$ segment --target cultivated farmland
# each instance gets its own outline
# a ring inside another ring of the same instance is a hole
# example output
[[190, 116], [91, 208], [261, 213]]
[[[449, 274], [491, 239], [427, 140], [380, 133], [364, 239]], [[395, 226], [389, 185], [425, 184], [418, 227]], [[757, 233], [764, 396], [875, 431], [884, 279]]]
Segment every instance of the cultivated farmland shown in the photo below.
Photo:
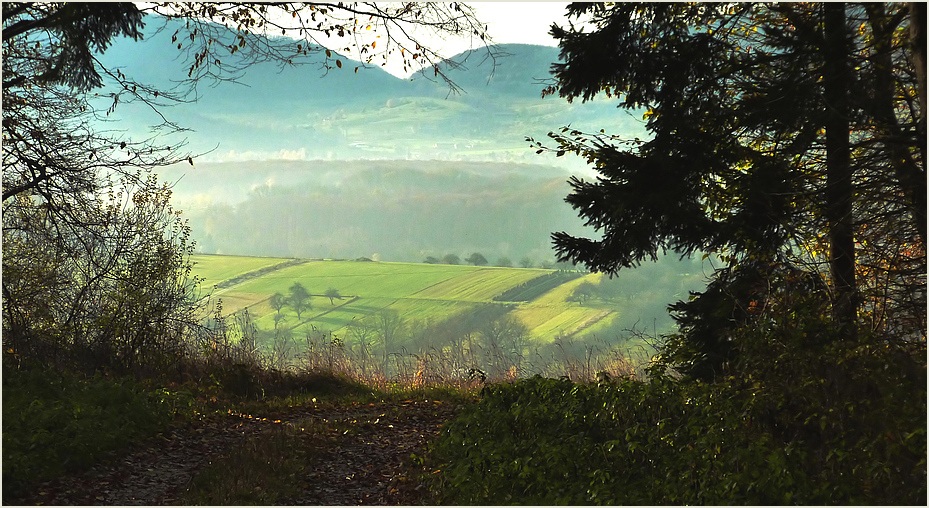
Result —
[[286, 259], [266, 257], [224, 256], [194, 255], [190, 259], [195, 265], [195, 274], [203, 279], [201, 286], [207, 291], [214, 286], [224, 281], [231, 280], [240, 275], [276, 265], [287, 261]]
[[[430, 264], [348, 261], [308, 261], [298, 264], [286, 259], [221, 256], [194, 256], [194, 273], [205, 278], [204, 291], [219, 284], [212, 297], [222, 299], [224, 313], [230, 314], [246, 310], [259, 329], [274, 330], [276, 310], [271, 307], [269, 300], [274, 293], [289, 294], [289, 288], [296, 283], [303, 285], [311, 295], [309, 308], [299, 316], [289, 305], [281, 309], [278, 326], [291, 330], [297, 334], [314, 329], [343, 334], [349, 324], [384, 310], [395, 311], [407, 322], [436, 324], [455, 316], [464, 316], [485, 305], [503, 305], [501, 295], [520, 295], [505, 304], [512, 314], [528, 328], [532, 339], [548, 343], [558, 336], [579, 336], [593, 326], [611, 320], [616, 310], [566, 301], [576, 285], [585, 280], [598, 280], [599, 275], [568, 274], [556, 277], [554, 270]], [[329, 289], [336, 289], [342, 298], [331, 301], [324, 293]], [[259, 275], [242, 277], [250, 273]]]

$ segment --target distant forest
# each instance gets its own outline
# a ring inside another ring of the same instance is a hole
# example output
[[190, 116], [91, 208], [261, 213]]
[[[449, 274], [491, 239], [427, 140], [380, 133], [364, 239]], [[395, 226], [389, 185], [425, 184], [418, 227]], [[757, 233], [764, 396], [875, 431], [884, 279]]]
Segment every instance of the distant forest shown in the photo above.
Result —
[[520, 164], [435, 161], [280, 161], [206, 164], [162, 170], [164, 179], [175, 182], [173, 202], [186, 213], [199, 253], [296, 257], [355, 258], [365, 256], [387, 261], [420, 262], [431, 256], [439, 258], [452, 253], [463, 259], [477, 251], [492, 264], [506, 256], [517, 266], [526, 257], [536, 266], [556, 261], [549, 234], [556, 229], [584, 233], [581, 221], [563, 200], [568, 188], [566, 172], [552, 167]]

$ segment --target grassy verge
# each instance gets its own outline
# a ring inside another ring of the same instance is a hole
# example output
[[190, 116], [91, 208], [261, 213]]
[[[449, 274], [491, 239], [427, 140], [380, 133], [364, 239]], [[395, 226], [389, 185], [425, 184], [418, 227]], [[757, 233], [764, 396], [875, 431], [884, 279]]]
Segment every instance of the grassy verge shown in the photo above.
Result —
[[61, 474], [80, 470], [166, 428], [175, 415], [186, 408], [190, 400], [181, 394], [149, 389], [134, 381], [122, 379], [88, 378], [41, 368], [21, 369], [6, 367], [3, 371], [3, 502], [20, 495], [39, 483]]

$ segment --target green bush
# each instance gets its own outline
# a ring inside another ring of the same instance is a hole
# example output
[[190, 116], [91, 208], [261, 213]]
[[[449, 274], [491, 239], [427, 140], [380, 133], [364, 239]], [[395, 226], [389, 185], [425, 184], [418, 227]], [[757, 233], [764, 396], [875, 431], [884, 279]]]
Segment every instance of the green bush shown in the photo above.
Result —
[[109, 452], [124, 449], [138, 440], [152, 435], [166, 426], [177, 409], [178, 397], [163, 390], [146, 391], [134, 381], [105, 379], [101, 377], [85, 378], [44, 369], [18, 369], [4, 366], [3, 375], [3, 495], [4, 503], [19, 496], [32, 486], [66, 472], [76, 471], [94, 464]]
[[[487, 387], [482, 398], [451, 422], [429, 452], [431, 486], [442, 504], [876, 504], [924, 504], [926, 496], [926, 413], [925, 370], [887, 369], [890, 352], [874, 348], [842, 349], [842, 354], [824, 349], [820, 358], [801, 354], [788, 363], [785, 358], [771, 358], [767, 370], [758, 366], [756, 375], [709, 383], [678, 381], [659, 375], [648, 381], [624, 380], [596, 385], [537, 377], [512, 384]], [[830, 379], [843, 379], [855, 389], [842, 390], [830, 385]]]
[[856, 504], [892, 504], [923, 505], [926, 501], [926, 341], [885, 335], [861, 329], [853, 342], [837, 332], [816, 296], [798, 292], [770, 305], [771, 309], [732, 328], [730, 338], [738, 354], [713, 381], [668, 375], [680, 362], [676, 355], [688, 344], [671, 337], [646, 381], [622, 380], [594, 385], [539, 378], [485, 388], [482, 400], [464, 410], [430, 449], [431, 487], [444, 504]]

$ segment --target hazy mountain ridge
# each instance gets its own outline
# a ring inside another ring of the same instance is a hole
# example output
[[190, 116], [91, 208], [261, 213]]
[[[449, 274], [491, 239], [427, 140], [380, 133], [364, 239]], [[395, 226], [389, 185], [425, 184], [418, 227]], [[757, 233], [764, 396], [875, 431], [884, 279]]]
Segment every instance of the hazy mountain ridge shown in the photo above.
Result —
[[[570, 170], [585, 166], [575, 157], [537, 156], [525, 137], [540, 138], [566, 124], [593, 129], [624, 124], [609, 101], [570, 104], [556, 97], [540, 98], [551, 63], [558, 58], [558, 48], [515, 44], [498, 46], [496, 61], [487, 58], [487, 50], [478, 48], [454, 57], [461, 65], [447, 72], [464, 93], [453, 95], [446, 84], [421, 72], [403, 80], [373, 66], [365, 66], [333, 53], [344, 65], [326, 72], [318, 63], [284, 68], [272, 63], [253, 64], [237, 83], [201, 84], [199, 101], [164, 109], [166, 117], [193, 131], [163, 138], [169, 144], [186, 137], [193, 152], [208, 152], [194, 163], [159, 171], [164, 179], [175, 184], [175, 204], [187, 214], [202, 252], [280, 256], [350, 258], [378, 254], [386, 260], [420, 261], [427, 255], [482, 253], [493, 262], [500, 256], [532, 258], [536, 263], [553, 260], [549, 236], [555, 230], [584, 231], [574, 211], [564, 202]], [[118, 40], [102, 58], [128, 75], [165, 87], [186, 77], [183, 54], [171, 38], [181, 22], [149, 18], [144, 41]], [[146, 107], [130, 104], [118, 107], [119, 126], [130, 134], [149, 137], [149, 125], [160, 120]]]
[[[344, 65], [327, 71], [317, 62], [282, 69], [275, 63], [254, 63], [237, 82], [201, 83], [198, 102], [165, 108], [166, 117], [193, 131], [172, 139], [187, 138], [192, 152], [211, 152], [201, 160], [273, 159], [278, 152], [302, 159], [358, 159], [483, 160], [536, 162], [581, 168], [579, 161], [538, 157], [525, 141], [526, 136], [540, 138], [566, 124], [592, 130], [607, 126], [628, 130], [633, 137], [642, 126], [616, 114], [615, 106], [607, 100], [570, 104], [556, 97], [540, 98], [551, 63], [558, 59], [558, 48], [515, 44], [497, 46], [499, 57], [491, 61], [480, 47], [450, 58], [462, 64], [447, 73], [464, 91], [459, 95], [453, 94], [445, 83], [421, 72], [402, 80], [373, 65], [364, 65], [333, 53]], [[187, 77], [187, 68], [183, 62], [186, 49], [179, 50], [170, 38], [181, 22], [170, 21], [159, 31], [165, 20], [150, 16], [143, 41], [117, 40], [100, 59], [129, 75], [165, 88]], [[137, 136], [148, 134], [148, 127], [161, 121], [149, 108], [128, 103], [119, 107], [114, 116], [125, 121], [120, 127]]]

